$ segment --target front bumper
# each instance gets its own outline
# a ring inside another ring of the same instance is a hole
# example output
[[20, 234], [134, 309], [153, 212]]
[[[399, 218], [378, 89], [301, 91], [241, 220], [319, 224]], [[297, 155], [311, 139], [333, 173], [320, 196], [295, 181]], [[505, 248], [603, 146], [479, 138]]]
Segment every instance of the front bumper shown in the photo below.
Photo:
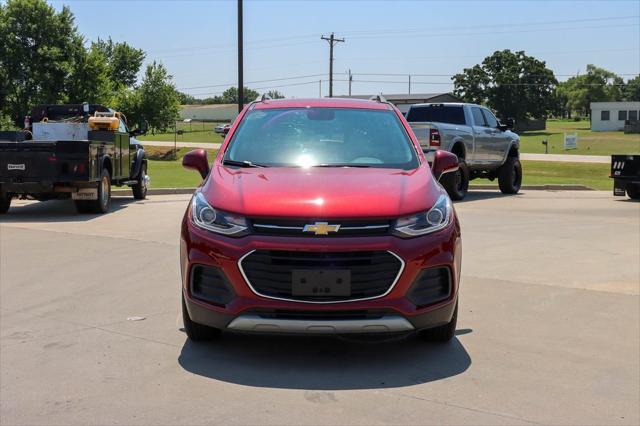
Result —
[[[429, 328], [445, 324], [451, 320], [457, 300], [461, 258], [461, 242], [459, 225], [457, 218], [446, 228], [433, 234], [405, 240], [394, 236], [323, 238], [307, 237], [248, 236], [240, 238], [231, 238], [215, 234], [193, 227], [186, 216], [182, 223], [181, 250], [182, 289], [186, 308], [192, 321], [220, 329], [253, 332], [286, 333], [347, 333], [404, 332]], [[252, 289], [239, 266], [239, 261], [253, 250], [293, 250], [326, 252], [363, 251], [390, 251], [405, 263], [400, 275], [388, 292], [381, 296], [365, 300], [343, 301], [331, 303], [317, 303], [275, 299], [262, 296]], [[192, 267], [202, 265], [217, 268], [223, 273], [233, 288], [234, 297], [226, 305], [217, 305], [192, 297], [190, 285]], [[423, 269], [445, 267], [449, 269], [451, 276], [451, 291], [446, 299], [429, 306], [417, 307], [405, 296]], [[282, 312], [312, 314], [301, 318], [295, 316], [277, 317], [272, 312]], [[356, 314], [365, 314], [373, 311], [379, 314], [374, 317], [351, 317]]]

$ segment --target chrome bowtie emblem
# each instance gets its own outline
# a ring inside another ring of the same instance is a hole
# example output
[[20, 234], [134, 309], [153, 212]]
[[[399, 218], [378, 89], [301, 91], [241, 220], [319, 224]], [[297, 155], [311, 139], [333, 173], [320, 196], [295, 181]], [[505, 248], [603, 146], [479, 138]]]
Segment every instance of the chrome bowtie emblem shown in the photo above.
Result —
[[327, 235], [331, 232], [336, 232], [340, 229], [340, 225], [335, 225], [331, 224], [331, 225], [326, 222], [317, 222], [314, 224], [308, 224], [303, 227], [303, 232], [312, 232], [316, 235]]

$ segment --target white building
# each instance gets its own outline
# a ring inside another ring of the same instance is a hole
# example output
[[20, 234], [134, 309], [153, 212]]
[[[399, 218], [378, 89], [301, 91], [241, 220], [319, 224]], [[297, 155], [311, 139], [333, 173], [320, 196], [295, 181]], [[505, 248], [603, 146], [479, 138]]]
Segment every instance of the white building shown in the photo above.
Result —
[[590, 104], [591, 112], [591, 131], [620, 131], [624, 130], [625, 120], [636, 121], [640, 118], [640, 102], [593, 102]]

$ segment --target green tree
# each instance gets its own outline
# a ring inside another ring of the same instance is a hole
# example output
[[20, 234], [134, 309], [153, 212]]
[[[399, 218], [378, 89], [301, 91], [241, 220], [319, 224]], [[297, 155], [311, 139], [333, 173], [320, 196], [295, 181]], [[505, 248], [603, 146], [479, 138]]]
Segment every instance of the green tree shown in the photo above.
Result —
[[623, 79], [614, 73], [605, 69], [588, 64], [586, 74], [575, 76], [562, 83], [560, 87], [562, 92], [567, 98], [567, 108], [572, 111], [575, 111], [583, 115], [590, 115], [590, 103], [595, 102], [618, 101], [623, 100], [625, 89]]
[[163, 65], [155, 62], [147, 67], [143, 79], [139, 88], [136, 89], [139, 97], [139, 119], [148, 121], [149, 125], [153, 131], [165, 131], [172, 126], [179, 115], [179, 107], [180, 105], [178, 93], [172, 81], [172, 77]]
[[8, 116], [0, 114], [0, 131], [7, 131], [18, 130], [18, 129], [15, 125], [13, 120]]
[[269, 90], [266, 94], [273, 99], [283, 99], [285, 98], [284, 94], [277, 90]]
[[[237, 87], [232, 87], [223, 92], [222, 97], [222, 103], [231, 104], [238, 103], [238, 96]], [[244, 97], [243, 103], [247, 104], [248, 103], [253, 101], [260, 95], [257, 91], [244, 87], [243, 92], [243, 99]]]
[[532, 117], [539, 118], [547, 115], [552, 106], [550, 98], [554, 91], [557, 81], [552, 71], [546, 67], [545, 62], [526, 55], [524, 51], [513, 52], [509, 50], [495, 51], [491, 56], [484, 59], [482, 63], [466, 69], [452, 77], [454, 84], [454, 93], [468, 102], [484, 104], [495, 110], [500, 118], [514, 117], [518, 120], [525, 120]]
[[4, 4], [0, 3], [0, 74], [7, 93], [5, 111], [15, 122], [19, 122], [30, 110], [32, 106], [41, 103], [55, 103], [64, 99], [65, 80], [73, 69], [73, 55], [68, 54], [77, 50], [79, 40], [72, 13], [65, 5], [59, 13], [43, 0], [7, 0]]
[[622, 94], [623, 98], [622, 100], [629, 101], [640, 101], [640, 76], [636, 76], [635, 78], [628, 80], [622, 90]]
[[115, 84], [130, 87], [136, 83], [138, 74], [146, 55], [144, 51], [133, 47], [124, 42], [115, 42], [110, 38], [106, 40], [99, 39], [91, 45], [92, 48], [102, 52], [106, 60], [111, 81]]
[[114, 84], [110, 78], [109, 70], [105, 56], [103, 52], [92, 45], [88, 50], [83, 47], [82, 38], [78, 35], [77, 47], [72, 54], [74, 61], [73, 68], [69, 76], [66, 81], [66, 102], [73, 103], [80, 103], [84, 102], [93, 103], [104, 104], [108, 105], [112, 103], [113, 97]]

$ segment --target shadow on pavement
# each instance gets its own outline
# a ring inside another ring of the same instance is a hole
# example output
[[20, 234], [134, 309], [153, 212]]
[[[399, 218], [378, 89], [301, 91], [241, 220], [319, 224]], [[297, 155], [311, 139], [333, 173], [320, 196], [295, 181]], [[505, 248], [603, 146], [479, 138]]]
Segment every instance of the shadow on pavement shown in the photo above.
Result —
[[[189, 339], [185, 342], [178, 360], [183, 369], [198, 375], [226, 382], [248, 386], [290, 389], [335, 390], [389, 388], [409, 386], [439, 380], [460, 374], [467, 370], [471, 364], [471, 359], [461, 343], [457, 338], [446, 344], [433, 344], [424, 342], [415, 334], [390, 338], [382, 340], [328, 337], [299, 337], [226, 334], [215, 342], [194, 344]], [[456, 334], [468, 334], [471, 330], [459, 330]]]
[[476, 201], [487, 200], [497, 198], [512, 197], [516, 197], [522, 194], [522, 193], [515, 195], [509, 195], [501, 193], [497, 186], [496, 189], [486, 190], [474, 189], [471, 186], [464, 199], [459, 201], [455, 201], [455, 203], [463, 203]]
[[[47, 222], [51, 223], [60, 222], [79, 222], [88, 221], [103, 216], [102, 214], [80, 214], [76, 212], [73, 200], [55, 200], [30, 202], [29, 204], [19, 205], [18, 200], [14, 199], [8, 213], [0, 215], [0, 223], [14, 223]], [[136, 202], [131, 196], [127, 197], [112, 197], [110, 210], [107, 214], [112, 213], [125, 208], [130, 204]]]

